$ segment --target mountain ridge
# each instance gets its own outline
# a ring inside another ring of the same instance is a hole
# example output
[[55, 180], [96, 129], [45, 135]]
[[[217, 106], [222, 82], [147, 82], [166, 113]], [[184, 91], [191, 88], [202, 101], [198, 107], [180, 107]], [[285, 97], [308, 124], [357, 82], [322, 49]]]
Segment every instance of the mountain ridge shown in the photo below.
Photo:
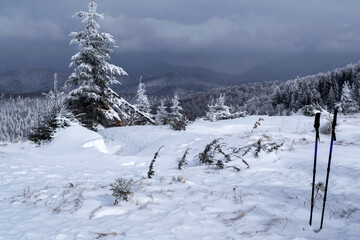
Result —
[[[110, 60], [112, 63], [122, 66], [130, 75], [118, 77], [122, 85], [114, 85], [110, 86], [118, 93], [131, 94], [135, 94], [139, 81], [141, 75], [143, 75], [143, 81], [147, 86], [148, 95], [163, 96], [168, 96], [176, 93], [183, 95], [199, 92], [205, 92], [215, 88], [235, 86], [251, 82], [278, 81], [285, 81], [290, 79], [294, 79], [298, 76], [302, 77], [332, 70], [338, 67], [344, 66], [350, 62], [358, 62], [359, 58], [356, 54], [351, 56], [338, 54], [332, 55], [325, 54], [315, 57], [310, 54], [302, 54], [286, 58], [267, 63], [253, 68], [239, 75], [226, 73], [221, 73], [202, 67], [191, 67], [174, 65], [162, 60], [156, 59], [150, 56], [135, 55], [129, 58], [128, 56], [121, 58], [118, 54]], [[70, 74], [72, 70], [38, 69], [30, 69], [26, 70], [17, 70], [0, 72], [0, 94], [24, 94], [46, 92], [53, 87], [53, 73], [58, 72], [58, 86], [62, 87]], [[303, 61], [307, 63], [302, 65]]]

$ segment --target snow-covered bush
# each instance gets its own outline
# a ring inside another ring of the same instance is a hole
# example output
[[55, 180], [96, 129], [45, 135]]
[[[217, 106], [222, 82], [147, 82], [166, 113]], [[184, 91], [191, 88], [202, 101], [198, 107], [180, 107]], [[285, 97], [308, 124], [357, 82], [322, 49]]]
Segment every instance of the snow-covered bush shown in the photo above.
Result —
[[320, 111], [321, 113], [323, 110], [323, 109], [320, 105], [316, 104], [309, 104], [311, 105], [307, 105], [303, 107], [299, 110], [303, 115], [308, 116], [315, 116], [316, 113]]
[[[221, 139], [214, 139], [213, 141], [206, 145], [204, 151], [198, 154], [198, 159], [199, 157], [200, 164], [214, 167], [218, 169], [231, 168], [236, 170], [240, 172], [241, 168], [236, 166], [229, 166], [226, 164], [233, 160], [233, 158], [240, 158], [242, 162], [246, 165], [247, 168], [249, 168], [249, 164], [233, 150], [237, 148], [227, 148], [225, 151], [226, 144], [222, 142], [221, 143]], [[234, 151], [227, 153], [225, 152], [229, 150], [231, 150], [230, 149]]]
[[239, 118], [246, 117], [247, 115], [247, 113], [242, 111], [236, 111], [231, 114], [231, 119]]
[[269, 136], [265, 135], [264, 135], [251, 144], [243, 147], [237, 148], [232, 148], [234, 154], [241, 154], [241, 156], [245, 156], [250, 153], [252, 153], [255, 158], [258, 158], [262, 152], [264, 152], [268, 154], [275, 151], [275, 152], [283, 147], [284, 143], [283, 142], [279, 143], [274, 140]]
[[129, 180], [122, 178], [117, 178], [114, 183], [111, 183], [110, 185], [112, 193], [112, 194], [115, 198], [115, 200], [114, 205], [118, 205], [119, 201], [128, 201], [131, 194], [132, 195], [133, 194], [132, 187], [134, 182], [132, 178], [128, 179]]
[[230, 112], [230, 107], [225, 104], [225, 94], [220, 94], [220, 95], [214, 102], [214, 99], [210, 105], [208, 105], [208, 111], [206, 114], [207, 119], [211, 121], [223, 120], [232, 118], [232, 114]]
[[216, 154], [220, 153], [229, 161], [231, 160], [229, 155], [224, 153], [222, 149], [222, 147], [226, 146], [226, 144], [219, 141], [222, 139], [214, 139], [211, 143], [207, 144], [203, 152], [199, 153], [198, 156], [199, 160], [201, 164], [210, 165], [214, 165], [220, 161], [221, 160], [216, 160], [215, 157]]
[[173, 130], [178, 131], [186, 130], [186, 126], [188, 125], [188, 121], [186, 117], [184, 115], [180, 120], [176, 119], [170, 122], [170, 124], [173, 129]]

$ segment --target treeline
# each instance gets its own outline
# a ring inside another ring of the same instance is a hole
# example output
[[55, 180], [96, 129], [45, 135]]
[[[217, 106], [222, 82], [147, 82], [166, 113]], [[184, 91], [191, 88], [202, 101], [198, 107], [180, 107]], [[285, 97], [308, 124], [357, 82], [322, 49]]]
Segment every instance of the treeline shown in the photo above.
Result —
[[232, 87], [215, 89], [211, 91], [193, 94], [183, 97], [180, 101], [184, 109], [186, 116], [191, 120], [205, 116], [211, 101], [225, 93], [226, 104], [231, 106], [233, 112], [245, 112], [251, 115], [287, 115], [297, 112], [308, 114], [311, 109], [324, 109], [331, 112], [336, 105], [341, 105], [342, 97], [344, 97], [344, 86], [349, 86], [350, 92], [350, 99], [357, 107], [357, 111], [359, 111], [360, 99], [360, 63], [355, 64], [350, 64], [343, 68], [339, 68], [332, 71], [327, 72], [295, 79], [284, 82], [277, 81], [271, 82], [263, 82], [251, 83]]
[[[215, 89], [208, 92], [202, 92], [180, 97], [179, 104], [183, 109], [181, 113], [189, 120], [194, 120], [200, 117], [206, 117], [219, 115], [218, 119], [238, 117], [245, 114], [252, 115], [289, 115], [297, 112], [310, 116], [312, 111], [317, 109], [331, 111], [337, 106], [341, 107], [342, 112], [358, 112], [360, 104], [360, 63], [357, 64], [351, 64], [343, 68], [339, 68], [329, 72], [295, 79], [284, 82], [277, 81], [271, 82], [261, 82], [245, 84], [238, 86]], [[43, 111], [49, 107], [49, 100], [43, 97], [15, 97], [0, 95], [0, 141], [17, 141], [25, 139], [34, 127], [38, 126], [41, 121], [43, 115]], [[159, 118], [159, 109], [162, 109], [165, 115], [170, 114], [173, 103], [173, 97], [162, 98], [155, 96], [149, 95], [148, 100], [151, 106], [150, 114], [154, 119]], [[138, 97], [135, 92], [134, 94], [120, 95], [124, 98], [127, 99], [136, 106], [139, 107]], [[220, 107], [221, 111], [217, 109], [217, 113], [210, 115], [213, 110]], [[163, 107], [159, 106], [162, 100]], [[221, 100], [221, 104], [215, 102]]]

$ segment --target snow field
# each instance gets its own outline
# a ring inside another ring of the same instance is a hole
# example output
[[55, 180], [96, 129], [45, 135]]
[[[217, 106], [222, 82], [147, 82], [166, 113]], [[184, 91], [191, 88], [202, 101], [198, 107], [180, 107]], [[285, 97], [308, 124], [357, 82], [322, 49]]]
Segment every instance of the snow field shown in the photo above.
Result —
[[[197, 121], [188, 126], [187, 131], [176, 132], [165, 126], [140, 126], [107, 129], [95, 133], [78, 126], [73, 126], [60, 132], [51, 143], [37, 148], [28, 142], [14, 144], [0, 145], [0, 239], [186, 239], [358, 239], [360, 220], [360, 183], [359, 142], [360, 138], [359, 115], [345, 116], [339, 115], [338, 139], [334, 146], [324, 224], [323, 230], [316, 234], [313, 230], [319, 228], [323, 196], [317, 196], [314, 211], [312, 227], [308, 225], [310, 205], [314, 144], [313, 118], [300, 116], [282, 117], [262, 116], [261, 125], [250, 134], [258, 116], [214, 122]], [[220, 138], [230, 147], [242, 147], [257, 141], [262, 136], [285, 145], [278, 151], [269, 153], [261, 152], [259, 158], [255, 158], [252, 151], [243, 158], [251, 165], [248, 170], [239, 158], [226, 164], [241, 168], [240, 172], [230, 168], [220, 170], [200, 165], [196, 155], [204, 150], [205, 146], [216, 138]], [[117, 177], [132, 178], [136, 181], [129, 202], [120, 202], [119, 206], [113, 206], [114, 199], [108, 187]], [[325, 182], [330, 136], [322, 134], [319, 149], [316, 182]], [[147, 179], [148, 166], [156, 151], [164, 145], [155, 167], [154, 179]], [[182, 170], [177, 170], [177, 163], [187, 148], [191, 148], [188, 157], [189, 164]], [[326, 120], [323, 116], [321, 124], [325, 124]]]

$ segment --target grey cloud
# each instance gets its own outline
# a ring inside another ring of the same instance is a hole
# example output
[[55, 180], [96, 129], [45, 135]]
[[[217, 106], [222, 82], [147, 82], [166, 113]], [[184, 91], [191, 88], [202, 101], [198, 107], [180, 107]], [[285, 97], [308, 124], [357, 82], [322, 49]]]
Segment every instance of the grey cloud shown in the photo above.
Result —
[[136, 19], [123, 16], [111, 19], [111, 23], [106, 25], [106, 29], [112, 32], [118, 40], [119, 47], [123, 50], [167, 51], [181, 52], [186, 51], [203, 50], [208, 49], [212, 51], [223, 51], [249, 49], [266, 49], [271, 48], [275, 50], [291, 50], [295, 47], [291, 40], [292, 36], [286, 37], [287, 32], [290, 28], [289, 24], [278, 22], [273, 19], [258, 15], [252, 14], [247, 16], [232, 15], [222, 18], [214, 17], [204, 22], [196, 24], [182, 24], [182, 23], [156, 19], [152, 18]]
[[0, 38], [14, 38], [37, 39], [41, 39], [45, 38], [51, 40], [60, 39], [64, 38], [63, 32], [60, 26], [54, 22], [49, 19], [35, 20], [18, 13], [15, 14], [11, 14], [6, 16], [0, 16]]
[[231, 52], [242, 50], [271, 51], [291, 52], [311, 50], [332, 51], [360, 51], [358, 44], [360, 37], [360, 32], [352, 30], [357, 27], [355, 26], [345, 28], [340, 27], [336, 24], [329, 21], [329, 25], [325, 28], [322, 24], [310, 23], [303, 25], [297, 22], [285, 21], [281, 21], [275, 18], [254, 14], [250, 14], [242, 16], [238, 15], [227, 16], [222, 18], [214, 17], [204, 22], [195, 24], [187, 24], [161, 19], [148, 18], [142, 19], [123, 16], [111, 19], [111, 22], [105, 25], [107, 30], [111, 32], [118, 40], [118, 44], [122, 51], [136, 50], [151, 51], [167, 51], [178, 52], [199, 50], [203, 50], [207, 49], [214, 52], [225, 51]]
[[[112, 34], [117, 39], [118, 51], [123, 52], [150, 52], [159, 56], [166, 56], [166, 59], [181, 59], [181, 63], [192, 65], [201, 65], [205, 59], [211, 59], [211, 67], [216, 65], [217, 58], [221, 65], [235, 65], [234, 61], [247, 66], [260, 63], [279, 56], [299, 52], [315, 51], [326, 52], [360, 52], [360, 15], [357, 11], [360, 7], [360, 1], [356, 0], [339, 1], [335, 0], [305, 0], [299, 1], [289, 0], [142, 0], [97, 0], [99, 5], [98, 10], [108, 16], [109, 20], [101, 23], [103, 30]], [[30, 44], [42, 43], [46, 42], [45, 46], [68, 47], [69, 40], [68, 35], [70, 31], [77, 31], [83, 29], [78, 20], [70, 18], [74, 13], [87, 8], [88, 0], [0, 0], [0, 41], [6, 44], [0, 45], [0, 51], [9, 53], [9, 49], [13, 49], [12, 56], [21, 55], [17, 52], [15, 44], [28, 45], [31, 52]], [[54, 52], [44, 48], [43, 52]], [[246, 58], [250, 59], [249, 63], [244, 63]]]

